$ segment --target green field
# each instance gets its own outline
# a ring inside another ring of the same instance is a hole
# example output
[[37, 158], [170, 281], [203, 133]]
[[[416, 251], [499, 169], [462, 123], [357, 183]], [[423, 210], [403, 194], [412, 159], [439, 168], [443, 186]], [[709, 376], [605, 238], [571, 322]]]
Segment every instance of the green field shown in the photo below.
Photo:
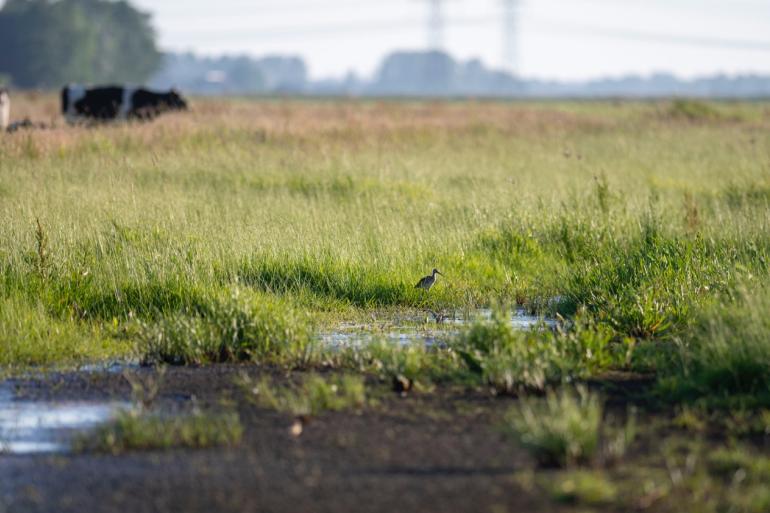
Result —
[[[436, 386], [491, 387], [499, 393], [521, 394], [619, 373], [652, 376], [651, 383], [635, 401], [684, 426], [714, 425], [724, 440], [722, 459], [691, 474], [694, 498], [699, 486], [717, 490], [703, 502], [718, 511], [767, 511], [770, 457], [749, 453], [770, 429], [770, 108], [767, 103], [703, 103], [694, 101], [555, 103], [198, 100], [190, 113], [168, 116], [155, 123], [79, 128], [59, 126], [0, 138], [0, 369], [10, 373], [34, 366], [68, 366], [114, 358], [173, 363], [244, 361], [312, 370], [323, 365], [389, 379], [403, 377], [428, 392]], [[452, 338], [448, 350], [401, 349], [380, 345], [330, 354], [314, 342], [314, 334], [335, 329], [344, 322], [372, 324], [395, 317], [484, 307], [505, 308], [515, 304], [561, 321], [557, 331], [514, 332], [504, 321], [474, 324]], [[526, 410], [510, 422], [521, 443], [566, 466], [591, 460], [592, 449], [550, 449], [553, 439], [573, 437], [573, 428], [528, 424]], [[626, 492], [592, 472], [576, 471], [554, 495], [579, 502], [583, 493], [610, 501]], [[26, 96], [19, 111], [39, 119], [56, 119], [54, 98]], [[447, 276], [427, 294], [412, 287], [435, 266]], [[527, 438], [526, 430], [554, 433], [549, 441]], [[750, 468], [746, 480], [731, 482], [735, 468]]]

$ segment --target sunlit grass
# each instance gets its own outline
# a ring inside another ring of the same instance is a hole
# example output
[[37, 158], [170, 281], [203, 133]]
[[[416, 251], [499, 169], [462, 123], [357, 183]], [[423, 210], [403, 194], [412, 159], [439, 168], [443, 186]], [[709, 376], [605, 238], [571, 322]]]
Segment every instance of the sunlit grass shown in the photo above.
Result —
[[256, 382], [252, 381], [248, 376], [242, 376], [238, 382], [245, 394], [250, 400], [263, 407], [289, 413], [295, 416], [308, 417], [316, 416], [327, 411], [337, 411], [364, 407], [366, 400], [366, 387], [362, 377], [354, 375], [345, 375], [326, 377], [316, 374], [310, 374], [304, 378], [299, 385], [288, 387], [283, 387], [273, 384], [270, 379], [265, 377]]
[[[628, 361], [628, 338], [671, 340], [687, 332], [703, 310], [729, 296], [747, 274], [765, 282], [770, 251], [770, 174], [765, 162], [770, 143], [762, 104], [664, 104], [325, 102], [196, 101], [190, 114], [168, 116], [150, 124], [122, 124], [91, 129], [67, 127], [57, 120], [54, 97], [19, 98], [19, 113], [54, 120], [54, 128], [0, 138], [0, 294], [6, 307], [1, 322], [5, 333], [29, 333], [0, 350], [5, 363], [29, 363], [133, 353], [139, 344], [148, 360], [190, 363], [251, 359], [282, 346], [281, 338], [304, 348], [312, 327], [325, 328], [375, 309], [473, 308], [498, 302], [516, 302], [541, 313], [562, 313], [568, 320], [563, 338], [588, 357], [567, 357], [568, 372], [545, 370], [514, 351], [483, 372], [508, 390], [591, 373]], [[391, 375], [436, 367], [415, 363], [422, 354], [393, 355]], [[414, 282], [435, 266], [447, 275], [427, 295], [413, 288]], [[240, 291], [244, 298], [237, 311], [222, 312], [222, 300]], [[519, 349], [540, 339], [512, 334], [523, 341], [502, 345]], [[36, 336], [32, 326], [50, 326], [51, 337]], [[572, 322], [580, 310], [584, 324]]]
[[591, 463], [596, 461], [622, 457], [635, 436], [635, 420], [632, 414], [628, 419], [624, 427], [603, 425], [604, 406], [602, 398], [598, 394], [579, 386], [576, 390], [566, 388], [557, 392], [549, 391], [544, 399], [522, 398], [517, 406], [511, 409], [506, 418], [505, 428], [513, 438], [525, 448], [530, 451], [539, 464], [546, 466], [566, 466]]
[[79, 435], [73, 442], [74, 450], [80, 452], [100, 452], [119, 454], [131, 451], [164, 450], [177, 448], [198, 449], [210, 447], [231, 446], [236, 445], [240, 442], [243, 431], [238, 415], [234, 413], [220, 414], [197, 412], [185, 415], [171, 416], [134, 410], [119, 413], [117, 418], [90, 432]]

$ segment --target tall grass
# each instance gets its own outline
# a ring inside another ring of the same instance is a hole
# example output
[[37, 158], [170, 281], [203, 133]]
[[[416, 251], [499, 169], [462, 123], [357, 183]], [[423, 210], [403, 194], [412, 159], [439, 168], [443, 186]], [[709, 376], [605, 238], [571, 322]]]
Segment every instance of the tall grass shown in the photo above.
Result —
[[204, 311], [185, 314], [175, 313], [144, 326], [139, 335], [142, 358], [145, 363], [195, 364], [235, 361], [252, 361], [266, 363], [279, 363], [290, 360], [293, 364], [309, 359], [312, 352], [311, 341], [308, 323], [284, 304], [255, 297], [236, 295], [230, 298], [214, 302]]
[[548, 385], [553, 385], [587, 377], [598, 372], [621, 364], [627, 351], [624, 341], [614, 341], [615, 335], [613, 331], [584, 317], [579, 317], [569, 329], [563, 326], [553, 331], [542, 326], [531, 331], [518, 331], [513, 329], [505, 315], [497, 310], [490, 322], [476, 323], [460, 334], [452, 347], [459, 354], [467, 369], [500, 392], [520, 392], [530, 390], [542, 390]]
[[[55, 97], [19, 97], [19, 114], [55, 123], [54, 129], [0, 137], [0, 299], [4, 307], [0, 330], [35, 333], [27, 319], [34, 310], [35, 325], [54, 327], [56, 351], [33, 343], [40, 355], [3, 349], [6, 362], [35, 362], [133, 351], [134, 344], [113, 343], [117, 335], [136, 343], [136, 323], [164, 339], [147, 354], [159, 360], [220, 361], [224, 339], [237, 341], [231, 351], [236, 359], [274, 349], [251, 347], [254, 340], [302, 340], [306, 331], [305, 313], [322, 325], [372, 309], [473, 307], [501, 300], [572, 316], [583, 307], [596, 329], [614, 331], [613, 337], [670, 338], [683, 334], [702, 308], [733, 290], [738, 276], [747, 273], [766, 280], [770, 229], [767, 194], [770, 175], [764, 159], [770, 146], [761, 104], [713, 105], [723, 116], [700, 116], [697, 123], [660, 115], [660, 105], [513, 104], [374, 102], [196, 101], [192, 113], [165, 117], [152, 124], [123, 124], [92, 129], [66, 127], [56, 117]], [[221, 300], [240, 289], [261, 298], [251, 312], [221, 312]], [[435, 266], [447, 275], [427, 295], [413, 289], [415, 281]]]
[[770, 406], [770, 317], [770, 293], [766, 287], [758, 288], [741, 288], [734, 300], [715, 304], [699, 313], [692, 329], [677, 338], [677, 349], [668, 365], [663, 365], [662, 393], [665, 397], [684, 399], [707, 399], [711, 405], [736, 405], [740, 403], [747, 407]]

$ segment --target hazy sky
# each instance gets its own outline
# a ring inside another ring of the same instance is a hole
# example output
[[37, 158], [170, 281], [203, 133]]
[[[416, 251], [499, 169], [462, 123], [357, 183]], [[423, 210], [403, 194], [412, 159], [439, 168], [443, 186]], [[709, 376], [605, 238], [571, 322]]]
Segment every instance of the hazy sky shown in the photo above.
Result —
[[[577, 79], [631, 73], [672, 72], [683, 77], [715, 73], [770, 72], [770, 0], [518, 0], [516, 40], [517, 71], [525, 77]], [[135, 0], [132, 2], [153, 14], [163, 48], [174, 50], [192, 50], [200, 54], [244, 53], [254, 55], [274, 53], [301, 55], [307, 60], [313, 78], [340, 76], [350, 69], [366, 76], [374, 72], [382, 57], [394, 49], [418, 49], [426, 47], [429, 0]], [[444, 0], [445, 49], [462, 58], [479, 57], [489, 65], [503, 66], [503, 0]]]

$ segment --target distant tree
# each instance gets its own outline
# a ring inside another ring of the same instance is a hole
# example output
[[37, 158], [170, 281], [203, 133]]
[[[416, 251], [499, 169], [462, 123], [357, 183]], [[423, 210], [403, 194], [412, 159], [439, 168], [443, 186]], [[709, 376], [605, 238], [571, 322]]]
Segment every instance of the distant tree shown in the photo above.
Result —
[[112, 82], [143, 82], [159, 67], [161, 55], [156, 46], [156, 37], [148, 14], [138, 11], [126, 1], [84, 0], [8, 0], [0, 12], [0, 74], [8, 74], [17, 87], [58, 87], [69, 82], [97, 83]]

